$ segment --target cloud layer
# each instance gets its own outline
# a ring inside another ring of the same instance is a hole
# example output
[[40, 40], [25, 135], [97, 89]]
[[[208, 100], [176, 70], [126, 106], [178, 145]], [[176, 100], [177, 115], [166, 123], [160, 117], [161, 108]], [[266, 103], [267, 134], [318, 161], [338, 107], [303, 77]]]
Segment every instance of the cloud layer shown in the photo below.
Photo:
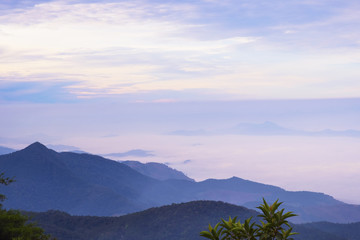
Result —
[[[359, 97], [358, 70], [360, 59], [360, 32], [357, 27], [360, 7], [358, 1], [318, 1], [314, 2], [302, 1], [227, 1], [144, 1], [63, 1], [30, 1], [4, 2], [0, 17], [0, 80], [6, 83], [31, 81], [48, 82], [61, 81], [71, 83], [66, 86], [58, 85], [59, 90], [76, 98], [112, 97], [118, 95], [165, 91], [199, 91], [202, 100], [211, 100], [214, 93], [220, 94], [224, 100], [235, 99]], [[183, 96], [181, 100], [192, 100], [192, 96]]]

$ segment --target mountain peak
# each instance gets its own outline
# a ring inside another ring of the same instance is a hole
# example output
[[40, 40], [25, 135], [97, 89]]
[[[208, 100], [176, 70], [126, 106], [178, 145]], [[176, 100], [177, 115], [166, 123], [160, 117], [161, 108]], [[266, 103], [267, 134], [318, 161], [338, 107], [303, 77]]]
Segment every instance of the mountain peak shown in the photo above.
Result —
[[46, 146], [39, 142], [34, 142], [24, 149], [25, 150], [49, 150]]

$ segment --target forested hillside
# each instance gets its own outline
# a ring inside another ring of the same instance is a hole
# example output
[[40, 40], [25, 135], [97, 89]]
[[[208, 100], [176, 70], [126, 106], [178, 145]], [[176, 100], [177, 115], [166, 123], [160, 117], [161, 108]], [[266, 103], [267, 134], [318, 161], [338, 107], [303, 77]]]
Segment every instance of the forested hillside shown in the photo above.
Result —
[[[57, 211], [51, 211], [43, 213], [27, 213], [33, 217], [33, 221], [37, 221], [46, 231], [59, 240], [156, 240], [197, 240], [206, 239], [199, 236], [200, 232], [208, 229], [208, 223], [213, 225], [220, 221], [221, 218], [228, 219], [229, 216], [233, 217], [237, 216], [242, 222], [251, 216], [256, 222], [258, 212], [234, 205], [221, 202], [209, 201], [196, 201], [179, 204], [174, 204], [157, 208], [153, 208], [140, 212], [118, 217], [102, 217], [80, 216], [72, 216], [66, 213]], [[331, 233], [325, 229], [319, 229], [312, 224], [305, 225], [295, 225], [294, 230], [300, 234], [295, 236], [295, 240], [355, 240], [359, 238], [345, 238], [340, 234], [348, 225], [335, 225], [340, 227], [339, 231], [334, 231]], [[359, 236], [360, 230], [356, 229]]]

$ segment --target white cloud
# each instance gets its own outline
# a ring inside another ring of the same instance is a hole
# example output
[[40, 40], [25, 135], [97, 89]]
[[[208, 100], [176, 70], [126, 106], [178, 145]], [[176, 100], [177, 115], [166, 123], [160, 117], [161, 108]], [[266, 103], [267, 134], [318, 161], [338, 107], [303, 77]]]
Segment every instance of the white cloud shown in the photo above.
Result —
[[[241, 5], [233, 2], [201, 1], [190, 3], [154, 3], [147, 1], [134, 1], [82, 3], [77, 1], [52, 1], [21, 9], [6, 10], [0, 18], [0, 36], [1, 60], [0, 77], [14, 81], [18, 79], [25, 82], [33, 76], [50, 76], [46, 81], [53, 81], [53, 77], [75, 82], [66, 89], [80, 97], [91, 97], [161, 90], [211, 89], [229, 95], [230, 99], [242, 97], [253, 98], [352, 97], [357, 95], [353, 90], [356, 83], [343, 84], [343, 79], [355, 79], [360, 76], [354, 68], [348, 66], [346, 72], [336, 65], [349, 66], [360, 62], [360, 54], [356, 47], [347, 45], [358, 42], [358, 33], [353, 26], [357, 21], [356, 9], [343, 8], [330, 14], [316, 18], [314, 13], [305, 13], [310, 19], [292, 20], [285, 8], [295, 9], [300, 3], [299, 12], [307, 10], [303, 6], [312, 7], [317, 11], [325, 5], [314, 6], [297, 2], [285, 3], [280, 1], [272, 5], [264, 1], [258, 5], [248, 2]], [[327, 78], [344, 89], [340, 92], [326, 88]], [[333, 25], [338, 27], [334, 30], [338, 36], [333, 36], [330, 30]], [[290, 19], [288, 23], [278, 23], [278, 19]], [[310, 86], [325, 82], [317, 88]], [[345, 23], [344, 31], [338, 26]], [[294, 19], [300, 16], [296, 11]], [[279, 11], [274, 13], [267, 8]], [[340, 72], [341, 77], [333, 72]], [[133, 85], [123, 87], [129, 83]]]

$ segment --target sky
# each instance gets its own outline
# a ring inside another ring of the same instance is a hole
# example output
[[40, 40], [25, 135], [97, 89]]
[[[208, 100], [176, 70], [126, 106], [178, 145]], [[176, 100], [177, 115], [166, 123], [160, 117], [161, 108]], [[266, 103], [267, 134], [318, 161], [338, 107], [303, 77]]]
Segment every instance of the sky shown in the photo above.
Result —
[[115, 159], [163, 162], [199, 181], [209, 178], [228, 178], [234, 176], [276, 185], [289, 190], [308, 190], [327, 193], [341, 200], [360, 204], [358, 185], [360, 181], [360, 44], [360, 1], [320, 0], [267, 1], [231, 0], [186, 0], [182, 1], [162, 0], [127, 0], [119, 1], [97, 0], [1, 0], [0, 6], [0, 145], [19, 149], [36, 141], [53, 146], [66, 145], [97, 154], [124, 153], [136, 149], [149, 153]]

